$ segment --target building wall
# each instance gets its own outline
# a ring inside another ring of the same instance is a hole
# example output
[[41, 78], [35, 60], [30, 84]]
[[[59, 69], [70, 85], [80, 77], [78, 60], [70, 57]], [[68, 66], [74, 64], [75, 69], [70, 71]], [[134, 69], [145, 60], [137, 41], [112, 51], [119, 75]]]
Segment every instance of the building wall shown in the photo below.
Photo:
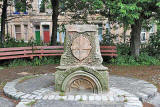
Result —
[[[33, 8], [28, 10], [28, 14], [22, 14], [24, 13], [18, 14], [14, 14], [15, 10], [13, 6], [10, 6], [8, 9], [8, 25], [9, 29], [8, 30], [11, 37], [16, 38], [16, 34], [15, 27], [16, 25], [20, 25], [21, 33], [21, 39], [24, 39], [25, 37], [25, 33], [28, 36], [26, 41], [33, 39], [35, 40], [36, 38], [35, 30], [37, 29], [34, 27], [38, 25], [40, 29], [40, 38], [43, 42], [44, 40], [44, 26], [49, 25], [49, 30], [50, 36], [51, 38], [52, 26], [52, 18], [51, 13], [40, 13], [39, 10], [39, 4], [38, 0], [33, 0], [32, 5]], [[108, 22], [104, 17], [100, 17], [97, 13], [97, 15], [91, 15], [88, 17], [88, 21], [92, 24], [95, 24], [99, 26], [98, 30], [99, 32], [99, 39], [102, 40], [102, 35], [105, 35], [106, 33], [106, 29], [109, 29], [111, 33], [111, 34], [118, 35], [113, 41], [114, 43], [118, 43], [123, 42], [123, 37], [122, 39], [123, 31], [123, 27], [120, 27], [118, 24], [110, 25], [110, 29], [106, 27], [108, 23]], [[68, 23], [72, 20], [70, 16], [71, 13], [64, 13], [58, 17], [58, 23], [59, 25], [66, 24], [70, 24]], [[147, 42], [151, 33], [152, 32], [148, 32], [146, 31], [141, 33], [142, 36], [145, 35], [145, 40], [141, 42], [143, 43]], [[58, 42], [63, 43], [64, 38], [64, 34], [65, 33], [61, 32], [59, 33], [58, 34]], [[126, 35], [130, 35], [131, 30], [127, 30], [127, 31]], [[154, 30], [152, 33], [155, 33], [156, 31], [156, 25], [154, 25]], [[113, 29], [113, 25], [117, 27], [117, 29]], [[75, 24], [82, 23], [80, 22], [75, 22]], [[127, 42], [129, 41], [129, 37], [127, 37]], [[0, 3], [1, 5], [1, 1]], [[0, 11], [1, 13], [1, 9]], [[26, 26], [27, 24], [27, 28]], [[26, 32], [27, 30], [27, 34]]]

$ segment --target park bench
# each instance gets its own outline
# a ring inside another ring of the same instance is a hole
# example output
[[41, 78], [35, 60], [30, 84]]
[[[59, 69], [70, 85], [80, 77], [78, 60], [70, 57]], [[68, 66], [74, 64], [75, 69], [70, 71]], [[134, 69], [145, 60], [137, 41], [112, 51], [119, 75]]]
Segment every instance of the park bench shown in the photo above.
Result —
[[[28, 57], [32, 59], [34, 57], [39, 56], [37, 57], [50, 56], [60, 56], [62, 55], [64, 51], [63, 46], [35, 46], [31, 47], [22, 47], [6, 48], [0, 48], [0, 60], [9, 59], [22, 58], [26, 58]], [[101, 49], [102, 56], [108, 56], [113, 57], [117, 56], [117, 52], [116, 54], [117, 51], [116, 46], [102, 46], [100, 47]]]

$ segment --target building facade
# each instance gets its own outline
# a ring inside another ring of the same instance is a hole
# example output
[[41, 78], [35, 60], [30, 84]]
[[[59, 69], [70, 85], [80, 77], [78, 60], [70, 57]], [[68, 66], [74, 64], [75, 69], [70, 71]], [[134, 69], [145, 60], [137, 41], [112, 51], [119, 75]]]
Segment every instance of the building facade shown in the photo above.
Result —
[[[33, 2], [31, 4], [32, 6], [33, 7], [24, 12], [17, 12], [14, 3], [8, 7], [7, 14], [7, 23], [6, 27], [9, 35], [17, 40], [23, 40], [26, 42], [28, 42], [30, 40], [42, 41], [45, 43], [49, 43], [51, 39], [52, 25], [52, 13], [51, 9], [46, 9], [44, 13], [40, 12], [40, 6], [41, 0], [33, 0]], [[104, 17], [99, 17], [99, 15], [93, 15], [87, 18], [90, 23], [98, 25], [98, 28], [99, 40], [102, 41], [104, 35], [107, 36], [106, 31], [106, 30], [110, 32], [115, 35], [116, 35], [113, 41], [115, 43], [119, 43], [124, 41], [122, 36], [123, 34], [123, 27], [121, 27], [117, 24], [113, 25], [109, 25]], [[67, 13], [63, 13], [59, 15], [58, 20], [58, 24], [59, 26], [57, 34], [57, 42], [64, 43], [65, 31], [60, 30], [62, 29], [61, 25], [69, 24], [72, 19], [71, 19], [70, 15], [66, 14]], [[141, 42], [144, 43], [148, 41], [151, 34], [155, 33], [156, 31], [156, 25], [153, 24], [151, 29], [149, 32], [144, 30], [142, 30], [141, 35]], [[125, 38], [129, 41], [130, 30], [127, 30], [126, 35], [127, 37]], [[118, 28], [114, 29], [113, 30], [113, 26], [115, 26]], [[0, 2], [0, 7], [2, 4], [2, 2]], [[1, 14], [1, 9], [0, 12]]]

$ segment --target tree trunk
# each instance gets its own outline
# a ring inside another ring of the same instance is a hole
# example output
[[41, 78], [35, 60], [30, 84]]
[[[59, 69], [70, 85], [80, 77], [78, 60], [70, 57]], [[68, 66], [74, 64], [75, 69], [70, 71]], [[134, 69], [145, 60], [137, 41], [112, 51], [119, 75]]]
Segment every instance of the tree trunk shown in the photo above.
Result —
[[135, 20], [135, 23], [131, 25], [131, 55], [137, 58], [139, 56], [140, 52], [140, 47], [141, 41], [140, 40], [141, 30], [142, 24], [142, 20], [138, 19], [140, 20]]
[[52, 16], [52, 24], [53, 22], [52, 27], [52, 32], [51, 41], [51, 45], [56, 45], [57, 43], [57, 31], [58, 23], [57, 25], [58, 21], [58, 17], [59, 13], [58, 11], [59, 7], [59, 1], [57, 0], [51, 0], [52, 8], [53, 11]]
[[0, 38], [1, 46], [4, 47], [4, 43], [5, 29], [5, 24], [7, 16], [7, 0], [3, 0], [3, 5], [1, 19], [1, 32], [0, 36], [2, 36]]

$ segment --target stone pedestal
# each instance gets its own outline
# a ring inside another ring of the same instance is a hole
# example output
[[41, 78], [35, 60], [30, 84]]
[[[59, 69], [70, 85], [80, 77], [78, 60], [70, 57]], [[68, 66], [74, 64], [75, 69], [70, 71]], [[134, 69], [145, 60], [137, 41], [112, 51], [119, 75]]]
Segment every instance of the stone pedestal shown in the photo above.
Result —
[[66, 26], [66, 36], [64, 46], [64, 53], [61, 57], [60, 66], [57, 67], [57, 71], [55, 74], [55, 89], [56, 91], [69, 92], [81, 93], [85, 92], [98, 93], [104, 93], [108, 91], [108, 79], [109, 75], [107, 71], [108, 69], [109, 68], [103, 66], [102, 63], [103, 59], [102, 61], [98, 36], [98, 27], [95, 25], [70, 25]]

